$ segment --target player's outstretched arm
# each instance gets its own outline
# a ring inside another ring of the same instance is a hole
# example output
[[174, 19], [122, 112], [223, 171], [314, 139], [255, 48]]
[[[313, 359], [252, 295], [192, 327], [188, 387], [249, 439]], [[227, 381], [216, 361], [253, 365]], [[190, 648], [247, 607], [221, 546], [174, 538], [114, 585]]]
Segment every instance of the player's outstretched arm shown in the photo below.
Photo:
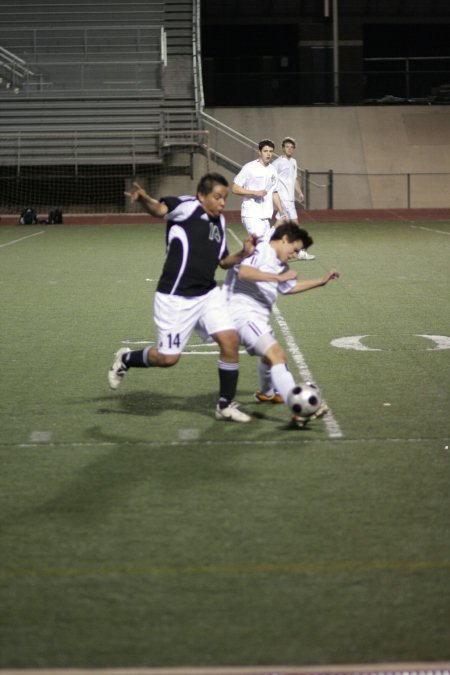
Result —
[[295, 280], [297, 277], [297, 272], [293, 270], [288, 270], [279, 274], [267, 272], [265, 272], [257, 268], [250, 265], [245, 264], [239, 266], [238, 273], [238, 278], [241, 280], [254, 282], [263, 281], [271, 281], [279, 283], [290, 280]]
[[298, 281], [296, 285], [289, 291], [289, 294], [301, 293], [316, 288], [324, 286], [331, 280], [335, 280], [340, 277], [340, 273], [334, 268], [333, 268], [321, 277], [317, 279], [306, 280]]
[[163, 217], [168, 213], [168, 209], [167, 205], [153, 198], [141, 187], [139, 183], [135, 182], [133, 185], [135, 189], [131, 192], [124, 192], [124, 195], [133, 203], [137, 202], [151, 215], [157, 217]]

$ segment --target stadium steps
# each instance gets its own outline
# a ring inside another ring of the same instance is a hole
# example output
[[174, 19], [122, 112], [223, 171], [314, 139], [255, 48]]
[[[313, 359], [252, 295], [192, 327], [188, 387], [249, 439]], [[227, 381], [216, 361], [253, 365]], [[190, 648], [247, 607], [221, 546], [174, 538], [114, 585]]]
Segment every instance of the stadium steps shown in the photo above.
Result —
[[[199, 129], [194, 93], [192, 36], [193, 0], [131, 0], [126, 3], [102, 0], [82, 5], [73, 0], [63, 2], [37, 2], [20, 8], [11, 0], [3, 4], [0, 41], [40, 70], [41, 77], [38, 81], [28, 82], [28, 88], [13, 96], [10, 92], [0, 92], [0, 141], [3, 152], [0, 164], [9, 164], [15, 161], [14, 154], [20, 152], [20, 164], [90, 161], [90, 155], [105, 163], [125, 160], [141, 161], [144, 157], [158, 163], [171, 148], [195, 147], [196, 137], [188, 132]], [[148, 33], [140, 48], [133, 51], [133, 37], [144, 26], [152, 26], [155, 40]], [[156, 56], [161, 57], [161, 26], [166, 31], [167, 65], [164, 71]], [[83, 52], [83, 39], [88, 43], [88, 52]], [[154, 131], [153, 141], [145, 135]], [[137, 141], [135, 135], [141, 132], [144, 136]]]
[[167, 46], [168, 56], [180, 56], [192, 57], [192, 30], [193, 4], [192, 0], [165, 0], [164, 17], [164, 24], [167, 34]]
[[0, 33], [5, 29], [23, 29], [24, 25], [30, 28], [45, 28], [51, 25], [55, 27], [70, 24], [82, 26], [91, 25], [89, 26], [121, 25], [131, 23], [135, 25], [161, 25], [164, 11], [165, 0], [128, 0], [124, 3], [117, 0], [97, 0], [81, 3], [76, 0], [56, 1], [51, 2], [43, 0], [25, 4], [16, 2], [17, 0], [2, 0], [2, 28]]
[[2, 100], [0, 108], [0, 127], [2, 133], [10, 131], [30, 132], [59, 131], [69, 130], [74, 131], [81, 130], [91, 127], [100, 131], [108, 130], [108, 128], [124, 129], [152, 128], [160, 132], [163, 124], [163, 115], [159, 99], [155, 101], [147, 100], [135, 100], [131, 101], [127, 98], [120, 99], [116, 98], [108, 99], [85, 100], [64, 98], [58, 99], [18, 99]]

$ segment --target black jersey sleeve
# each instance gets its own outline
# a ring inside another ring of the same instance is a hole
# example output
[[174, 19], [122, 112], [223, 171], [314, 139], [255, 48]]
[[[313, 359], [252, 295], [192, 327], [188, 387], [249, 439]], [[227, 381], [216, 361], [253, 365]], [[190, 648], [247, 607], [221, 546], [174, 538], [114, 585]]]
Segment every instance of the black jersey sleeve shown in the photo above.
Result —
[[169, 213], [173, 211], [180, 203], [181, 201], [179, 197], [169, 196], [165, 196], [167, 197], [161, 197], [159, 201], [167, 206], [169, 210]]

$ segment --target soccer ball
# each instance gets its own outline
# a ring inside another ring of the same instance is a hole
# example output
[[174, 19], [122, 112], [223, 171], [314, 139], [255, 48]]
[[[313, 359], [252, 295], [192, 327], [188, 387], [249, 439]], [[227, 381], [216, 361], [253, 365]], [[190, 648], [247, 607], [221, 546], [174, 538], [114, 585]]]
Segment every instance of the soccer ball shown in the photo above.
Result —
[[293, 413], [302, 417], [309, 417], [318, 411], [322, 402], [320, 392], [317, 386], [310, 382], [303, 382], [296, 385], [291, 391], [288, 396], [288, 405]]

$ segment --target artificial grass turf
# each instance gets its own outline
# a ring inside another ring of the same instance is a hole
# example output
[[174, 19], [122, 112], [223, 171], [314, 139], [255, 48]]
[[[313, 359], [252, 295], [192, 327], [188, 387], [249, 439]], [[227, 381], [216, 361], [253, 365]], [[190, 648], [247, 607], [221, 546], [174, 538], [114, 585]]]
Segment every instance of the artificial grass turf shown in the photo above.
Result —
[[[236, 451], [235, 447], [201, 449], [187, 445], [176, 449], [84, 450], [69, 454], [61, 472], [61, 449], [24, 450], [4, 475], [10, 486], [10, 508], [4, 511], [2, 582], [4, 587], [2, 608], [6, 621], [2, 665], [96, 666], [202, 664], [373, 662], [380, 660], [429, 660], [446, 658], [448, 597], [442, 592], [449, 574], [447, 486], [445, 454], [404, 444], [383, 449], [373, 444], [365, 449], [345, 441], [323, 447]], [[425, 460], [431, 467], [426, 476], [422, 473]]]
[[[449, 335], [445, 290], [448, 286], [446, 238], [400, 225], [375, 224], [318, 226], [315, 263], [297, 263], [300, 274], [315, 277], [334, 263], [343, 272], [340, 282], [295, 298], [280, 298], [278, 306], [342, 429], [342, 438], [330, 440], [323, 420], [300, 432], [288, 430], [283, 406], [259, 406], [250, 402], [255, 386], [255, 359], [242, 356], [239, 398], [256, 417], [250, 425], [218, 424], [212, 416], [217, 390], [215, 355], [188, 355], [171, 371], [132, 371], [117, 393], [107, 389], [105, 375], [113, 353], [125, 341], [155, 339], [151, 319], [152, 293], [164, 250], [164, 226], [49, 228], [44, 234], [0, 250], [2, 257], [2, 337], [6, 347], [2, 375], [1, 569], [2, 667], [348, 663], [449, 659], [447, 624], [449, 563], [448, 436], [448, 350], [427, 351], [434, 343], [418, 334]], [[333, 338], [364, 334], [363, 344], [382, 351], [358, 352], [331, 347]], [[0, 243], [17, 237], [17, 228], [1, 228]], [[298, 372], [297, 360], [289, 353], [291, 370]], [[283, 344], [285, 337], [277, 323], [274, 328]], [[193, 340], [192, 351], [208, 351]]]

